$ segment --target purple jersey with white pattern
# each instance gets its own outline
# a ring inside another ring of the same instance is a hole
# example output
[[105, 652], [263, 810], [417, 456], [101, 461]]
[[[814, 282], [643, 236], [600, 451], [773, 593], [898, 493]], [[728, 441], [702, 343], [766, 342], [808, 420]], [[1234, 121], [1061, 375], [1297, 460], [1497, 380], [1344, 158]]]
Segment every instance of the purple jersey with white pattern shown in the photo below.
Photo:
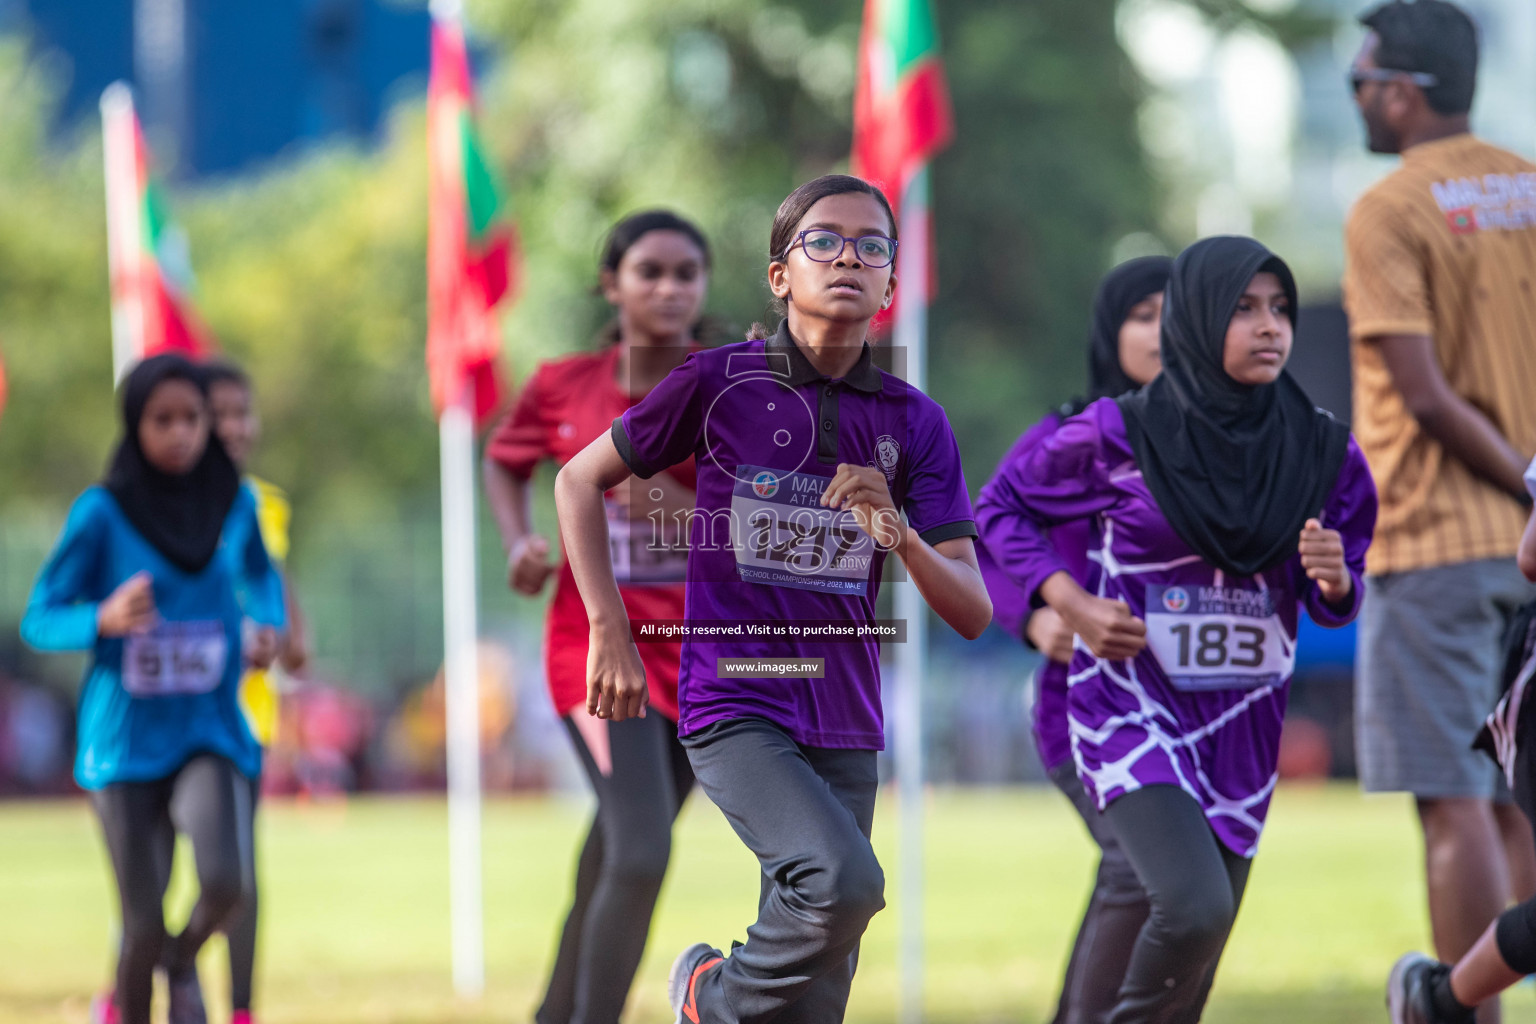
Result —
[[[613, 423], [612, 440], [631, 471], [643, 478], [693, 456], [697, 467], [697, 512], [691, 517], [685, 615], [691, 627], [745, 628], [716, 638], [688, 637], [683, 644], [679, 686], [679, 732], [685, 736], [717, 721], [743, 717], [767, 718], [808, 747], [884, 749], [878, 639], [768, 639], [746, 631], [754, 624], [809, 621], [845, 628], [873, 622], [885, 552], [855, 525], [850, 512], [819, 508], [819, 498], [841, 462], [880, 468], [896, 506], [929, 545], [976, 533], [955, 439], [941, 406], [902, 380], [875, 367], [869, 346], [844, 378], [822, 377], [782, 328], [776, 338], [733, 344], [692, 354], [641, 401]], [[721, 677], [718, 658], [824, 658], [824, 677]]]
[[[1037, 750], [1047, 771], [1053, 770], [1071, 758], [1067, 711], [1068, 665], [1043, 658], [1034, 675], [1034, 698], [1031, 705], [1032, 731]], [[977, 543], [978, 562], [994, 608], [994, 621], [1014, 635], [1028, 642], [1025, 632], [1033, 608], [1030, 595], [996, 562], [987, 546], [988, 539], [984, 532]], [[1087, 551], [1092, 533], [1090, 525], [1085, 519], [1058, 524], [1049, 530], [1050, 539], [1057, 553], [1080, 584], [1086, 581], [1088, 568]], [[1030, 452], [1058, 429], [1064, 420], [1058, 412], [1051, 412], [1022, 435], [999, 463], [999, 469], [1026, 459]]]
[[1277, 777], [1280, 734], [1294, 661], [1297, 619], [1302, 606], [1320, 626], [1338, 627], [1352, 621], [1361, 603], [1364, 556], [1374, 529], [1377, 501], [1373, 479], [1353, 438], [1320, 520], [1324, 527], [1340, 531], [1353, 587], [1345, 608], [1330, 608], [1302, 568], [1299, 554], [1253, 577], [1231, 577], [1202, 560], [1180, 539], [1154, 501], [1135, 462], [1119, 406], [1103, 398], [1022, 457], [1006, 464], [980, 494], [977, 517], [992, 554], [1031, 595], [1056, 571], [1070, 571], [1046, 532], [1069, 521], [1089, 521], [1092, 530], [1085, 590], [1124, 602], [1148, 627], [1148, 646], [1132, 660], [1100, 660], [1079, 643], [1070, 667], [1068, 705], [1072, 749], [1082, 780], [1102, 808], [1121, 795], [1147, 785], [1177, 785], [1199, 802], [1220, 842], [1242, 856], [1254, 855]]

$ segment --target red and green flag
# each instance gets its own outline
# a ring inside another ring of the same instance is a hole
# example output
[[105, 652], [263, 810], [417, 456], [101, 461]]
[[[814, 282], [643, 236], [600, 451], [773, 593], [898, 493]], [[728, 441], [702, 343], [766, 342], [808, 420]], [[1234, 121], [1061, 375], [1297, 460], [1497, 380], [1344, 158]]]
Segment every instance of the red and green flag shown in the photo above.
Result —
[[854, 110], [852, 172], [881, 186], [893, 201], [898, 201], [913, 175], [952, 140], [954, 132], [953, 116], [940, 53], [936, 26], [928, 0], [866, 0], [860, 43]]
[[498, 364], [501, 340], [496, 305], [515, 290], [518, 259], [516, 236], [475, 128], [472, 82], [461, 23], [454, 17], [433, 18], [427, 118], [429, 160], [428, 315], [427, 359], [434, 405], [439, 414], [450, 405], [467, 400], [478, 424], [499, 406], [503, 391]]
[[191, 302], [192, 276], [185, 235], [170, 217], [163, 190], [153, 174], [153, 162], [127, 85], [115, 83], [103, 93], [101, 104], [103, 120], [109, 264], [116, 369], [120, 372], [132, 361], [167, 351], [179, 351], [198, 358], [214, 350], [213, 338], [197, 316]]
[[866, 0], [860, 43], [854, 106], [853, 146], [850, 160], [852, 172], [880, 186], [906, 230], [903, 234], [898, 269], [904, 282], [895, 304], [876, 318], [873, 328], [881, 334], [899, 318], [898, 304], [917, 309], [926, 307], [934, 290], [935, 270], [931, 241], [932, 231], [926, 177], [921, 176], [929, 161], [953, 139], [955, 128], [934, 19], [928, 0]]

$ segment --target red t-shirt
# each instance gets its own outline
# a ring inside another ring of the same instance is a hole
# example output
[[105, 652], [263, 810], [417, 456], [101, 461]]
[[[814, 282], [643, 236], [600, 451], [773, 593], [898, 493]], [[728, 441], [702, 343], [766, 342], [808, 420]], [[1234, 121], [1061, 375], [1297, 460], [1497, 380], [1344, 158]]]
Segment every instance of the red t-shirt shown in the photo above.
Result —
[[[599, 352], [574, 355], [542, 363], [525, 385], [512, 411], [491, 435], [486, 454], [522, 480], [531, 477], [538, 463], [547, 458], [562, 466], [591, 442], [610, 430], [613, 420], [641, 399], [627, 396], [614, 381], [620, 346], [613, 345]], [[659, 555], [648, 549], [649, 523], [630, 523], [609, 503], [610, 544], [623, 600], [631, 619], [684, 619], [685, 551]], [[545, 653], [547, 680], [556, 711], [562, 716], [585, 705], [589, 623], [569, 564], [562, 559], [556, 574], [555, 591], [546, 622]], [[678, 715], [677, 692], [681, 642], [646, 642], [637, 646], [647, 675], [650, 707], [676, 721]], [[695, 487], [695, 471], [692, 459], [665, 472], [690, 489]], [[624, 580], [656, 579], [666, 582], [628, 583]]]

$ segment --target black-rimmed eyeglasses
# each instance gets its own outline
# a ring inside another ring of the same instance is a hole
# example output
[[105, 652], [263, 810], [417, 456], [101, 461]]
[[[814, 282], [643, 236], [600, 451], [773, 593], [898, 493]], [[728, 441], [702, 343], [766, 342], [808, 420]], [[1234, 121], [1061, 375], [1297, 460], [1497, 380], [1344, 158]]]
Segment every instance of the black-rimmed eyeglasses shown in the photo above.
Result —
[[874, 234], [851, 238], [827, 229], [808, 229], [800, 232], [795, 241], [785, 249], [784, 259], [796, 245], [801, 246], [809, 258], [817, 262], [832, 263], [840, 257], [848, 244], [852, 244], [857, 261], [871, 268], [882, 268], [893, 264], [897, 249], [897, 241], [883, 235]]
[[1354, 93], [1358, 94], [1366, 81], [1382, 82], [1403, 79], [1424, 89], [1434, 88], [1438, 83], [1438, 78], [1430, 73], [1383, 68], [1351, 68], [1347, 75], [1347, 81]]

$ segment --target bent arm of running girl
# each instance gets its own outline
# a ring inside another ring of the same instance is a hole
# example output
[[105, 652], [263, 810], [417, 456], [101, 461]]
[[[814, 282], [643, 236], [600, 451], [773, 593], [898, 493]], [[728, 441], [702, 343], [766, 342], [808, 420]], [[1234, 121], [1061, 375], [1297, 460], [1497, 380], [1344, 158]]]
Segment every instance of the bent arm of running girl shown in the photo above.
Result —
[[254, 521], [256, 513], [254, 502], [249, 502], [248, 492], [243, 492], [242, 500], [250, 503], [240, 505], [238, 514], [251, 516], [252, 520], [241, 560], [241, 585], [239, 589], [244, 598], [242, 611], [257, 627], [244, 654], [248, 664], [261, 669], [269, 668], [280, 651], [280, 635], [287, 625], [285, 591], [282, 577], [270, 558], [259, 530]]
[[21, 637], [29, 646], [41, 651], [89, 650], [100, 636], [117, 636], [151, 627], [154, 609], [148, 574], [137, 574], [108, 594], [101, 580], [103, 545], [107, 532], [99, 495], [89, 491], [74, 503], [55, 547], [39, 573], [20, 626]]
[[967, 640], [977, 639], [991, 622], [993, 607], [978, 567], [973, 540], [970, 536], [952, 538], [930, 545], [908, 523], [898, 553], [923, 599], [947, 623]]
[[[999, 566], [987, 546], [985, 531], [980, 531], [982, 537], [978, 551], [983, 577], [994, 604], [994, 621], [1052, 661], [1064, 664], [1070, 662], [1074, 635], [1057, 612], [1048, 606], [1036, 607], [1029, 594]], [[1028, 430], [1024, 432], [999, 462], [999, 470], [1023, 459], [1062, 425], [1063, 417], [1053, 411]]]
[[[587, 611], [590, 627], [588, 662], [588, 714], [617, 721], [643, 716], [648, 697], [644, 672], [612, 568], [604, 494], [634, 475], [645, 480], [693, 455], [704, 425], [697, 398], [699, 362], [691, 355], [614, 423], [611, 430], [584, 448], [556, 476], [555, 493], [560, 532], [566, 548], [566, 558]], [[644, 444], [637, 447], [635, 437], [643, 438]]]
[[543, 415], [547, 406], [544, 367], [538, 368], [528, 380], [506, 420], [496, 430], [487, 444], [482, 467], [483, 481], [508, 561], [508, 584], [516, 592], [536, 597], [555, 570], [549, 558], [551, 547], [548, 539], [534, 532], [529, 482], [539, 463], [554, 456], [550, 444], [552, 426]]
[[537, 596], [556, 569], [551, 562], [549, 540], [532, 531], [531, 492], [528, 480], [518, 476], [488, 453], [483, 463], [483, 479], [487, 497], [495, 518], [508, 561], [508, 584], [514, 591], [529, 596]]
[[1086, 519], [1111, 507], [1119, 496], [1110, 484], [1097, 424], [1092, 410], [1063, 424], [1055, 433], [1029, 448], [1016, 451], [1000, 465], [996, 474], [981, 490], [977, 505], [977, 529], [1001, 568], [1040, 603], [1042, 583], [1055, 572], [1068, 570], [1049, 539], [1049, 527], [1075, 520]]
[[1300, 535], [1296, 563], [1299, 588], [1307, 613], [1321, 626], [1334, 628], [1346, 625], [1357, 616], [1363, 596], [1364, 559], [1373, 535], [1378, 505], [1375, 484], [1362, 454], [1352, 437], [1334, 488], [1321, 515], [1308, 521]]
[[1048, 539], [1050, 526], [1091, 517], [1112, 507], [1119, 496], [1110, 481], [1094, 411], [1072, 419], [1039, 445], [1002, 465], [994, 478], [983, 488], [978, 503], [978, 527], [999, 564], [1036, 600], [1052, 608], [1098, 657], [1117, 659], [1131, 657], [1145, 646], [1145, 626], [1122, 601], [1095, 597], [1078, 585]]
[[852, 512], [860, 528], [880, 545], [900, 557], [920, 594], [933, 610], [966, 639], [977, 639], [992, 619], [992, 605], [983, 581], [970, 535], [943, 539], [930, 545], [909, 522], [903, 522], [893, 500], [884, 474], [877, 467], [840, 464], [820, 499], [822, 506]]
[[644, 716], [648, 696], [643, 665], [631, 634], [627, 613], [614, 576], [603, 495], [632, 475], [609, 433], [603, 435], [587, 446], [560, 470], [555, 483], [555, 497], [561, 534], [565, 541], [567, 558], [590, 622], [587, 713], [615, 721]]

